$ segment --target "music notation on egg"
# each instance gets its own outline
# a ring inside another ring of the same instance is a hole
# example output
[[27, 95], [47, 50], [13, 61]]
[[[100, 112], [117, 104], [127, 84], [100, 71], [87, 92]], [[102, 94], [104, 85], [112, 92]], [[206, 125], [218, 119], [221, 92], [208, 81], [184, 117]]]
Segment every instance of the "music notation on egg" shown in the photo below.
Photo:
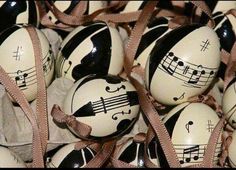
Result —
[[206, 86], [211, 83], [212, 78], [214, 78], [218, 68], [211, 68], [205, 67], [202, 65], [197, 65], [183, 60], [175, 56], [173, 52], [169, 52], [162, 60], [160, 64], [158, 65], [158, 69], [159, 69], [180, 80], [184, 82], [183, 86], [195, 88], [200, 88], [204, 86]]
[[[175, 144], [174, 147], [176, 151], [176, 153], [179, 159], [180, 164], [189, 163], [201, 163], [205, 154], [206, 148], [207, 148], [207, 144], [193, 145], [179, 145]], [[216, 149], [214, 155], [214, 162], [218, 161], [219, 155], [220, 157], [221, 149], [221, 144], [223, 143], [217, 143]]]
[[[18, 70], [15, 72], [8, 73], [8, 74], [16, 83], [21, 90], [26, 90], [27, 88], [28, 87], [37, 83], [36, 74], [36, 67], [31, 67], [31, 68], [24, 70]], [[50, 74], [49, 73], [53, 66], [54, 61], [53, 60], [51, 51], [48, 51], [47, 55], [43, 58], [43, 67], [44, 75]]]

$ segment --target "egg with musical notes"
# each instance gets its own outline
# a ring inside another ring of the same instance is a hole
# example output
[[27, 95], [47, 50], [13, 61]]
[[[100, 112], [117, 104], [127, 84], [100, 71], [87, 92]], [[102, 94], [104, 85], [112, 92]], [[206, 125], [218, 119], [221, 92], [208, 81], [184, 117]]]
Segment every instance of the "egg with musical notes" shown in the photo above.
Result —
[[222, 103], [222, 108], [223, 112], [226, 116], [227, 121], [235, 130], [236, 128], [236, 96], [236, 78], [234, 78], [228, 85], [223, 94]]
[[69, 143], [71, 144], [67, 144], [61, 148], [50, 158], [49, 159], [47, 163], [47, 168], [83, 168], [89, 161], [93, 159], [96, 154], [96, 152], [92, 149], [90, 147], [78, 148], [76, 145], [76, 143]]
[[[181, 167], [184, 167], [200, 163], [202, 162], [205, 152], [205, 150], [208, 145], [209, 139], [213, 131], [217, 124], [220, 120], [216, 112], [211, 108], [207, 105], [202, 103], [191, 103], [187, 102], [176, 106], [171, 110], [163, 120], [163, 122], [169, 134], [176, 153], [180, 163]], [[163, 151], [157, 138], [156, 137], [157, 145], [156, 149], [158, 154], [160, 165], [162, 167], [167, 167], [169, 166], [165, 157]], [[214, 162], [215, 166], [218, 162], [221, 151], [221, 145], [222, 143], [221, 138], [221, 134], [215, 149]]]
[[144, 68], [146, 68], [145, 67], [147, 60], [148, 57], [151, 51], [155, 45], [156, 41], [163, 36], [172, 30], [172, 29], [168, 27], [168, 23], [171, 18], [165, 17], [157, 17], [159, 18], [154, 17], [148, 24], [143, 34], [140, 42], [136, 53], [135, 56], [134, 65], [139, 65]]
[[212, 12], [213, 13], [218, 12], [220, 11], [225, 12], [231, 9], [235, 9], [236, 7], [236, 1], [229, 1], [213, 0], [205, 0], [206, 4], [208, 5]]
[[236, 147], [235, 149], [236, 145], [236, 131], [233, 131], [231, 138], [232, 138], [230, 145], [229, 143], [228, 152], [228, 158], [230, 166], [230, 167], [235, 168], [236, 168]]
[[40, 19], [39, 18], [39, 13], [38, 8], [35, 2], [36, 1], [24, 0], [6, 0], [4, 1], [0, 1], [0, 21], [1, 19], [0, 28], [0, 32], [13, 25], [18, 24], [31, 24], [37, 27], [39, 26]]
[[108, 74], [117, 75], [121, 72], [123, 68], [124, 56], [124, 47], [123, 42], [119, 33], [117, 29], [109, 25], [104, 22], [99, 21], [94, 23], [91, 23], [85, 26], [79, 26], [72, 31], [64, 40], [61, 45], [57, 58], [56, 65], [56, 71], [57, 77], [64, 77], [73, 80], [77, 80], [87, 75], [92, 74], [99, 74], [106, 75]]
[[9, 149], [7, 147], [1, 146], [0, 147], [0, 168], [25, 168], [27, 167], [23, 160], [17, 155]]
[[[104, 76], [98, 75], [89, 75], [77, 81], [72, 87], [67, 94], [64, 101], [64, 106], [63, 110], [66, 114], [75, 116], [78, 121], [88, 125], [92, 128], [91, 135], [87, 138], [94, 139], [109, 139], [123, 134], [130, 130], [135, 122], [138, 116], [140, 106], [139, 105], [138, 97], [137, 92], [133, 85], [129, 82], [122, 79], [120, 77], [108, 75]], [[76, 134], [70, 126], [69, 129]]]
[[192, 24], [179, 27], [171, 31], [157, 41], [148, 58], [145, 69], [145, 81], [146, 87], [150, 92], [154, 99], [165, 105], [176, 105], [187, 101], [191, 97], [201, 94], [209, 87], [216, 75], [219, 69], [221, 59], [220, 50], [220, 43], [217, 35], [213, 29], [199, 24]]
[[[33, 46], [32, 41], [26, 27], [31, 27], [28, 25], [15, 25], [3, 31], [0, 35], [0, 51], [1, 55], [0, 60], [1, 60], [0, 65], [7, 73], [22, 91], [28, 101], [32, 101], [36, 98], [37, 94], [37, 82], [36, 75], [35, 58]], [[49, 86], [53, 78], [54, 74], [54, 57], [51, 48], [50, 44], [43, 32], [38, 29], [34, 27], [38, 36], [41, 47], [40, 53], [41, 51], [43, 59], [43, 69], [46, 86]]]

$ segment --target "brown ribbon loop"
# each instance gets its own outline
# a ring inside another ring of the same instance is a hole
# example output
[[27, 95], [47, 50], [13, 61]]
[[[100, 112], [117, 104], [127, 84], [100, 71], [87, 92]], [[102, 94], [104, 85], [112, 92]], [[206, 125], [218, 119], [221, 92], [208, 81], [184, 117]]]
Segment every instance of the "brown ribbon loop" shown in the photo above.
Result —
[[189, 19], [185, 16], [177, 16], [169, 20], [168, 25], [169, 28], [174, 29], [179, 27], [190, 23]]
[[219, 160], [219, 162], [222, 168], [223, 166], [224, 168], [225, 162], [225, 161], [227, 157], [229, 154], [229, 147], [232, 142], [232, 135], [231, 133], [228, 137], [224, 138], [222, 134], [222, 142], [223, 140], [222, 147], [222, 152], [221, 156]]
[[89, 162], [85, 167], [86, 168], [99, 168], [103, 166], [108, 160], [108, 158], [109, 160], [114, 149], [116, 144], [116, 140], [113, 140], [105, 142], [99, 151], [94, 158], [90, 161]]
[[214, 28], [215, 27], [215, 23], [212, 17], [212, 13], [210, 9], [204, 1], [190, 0], [190, 2], [198, 8], [202, 10], [202, 12], [203, 12], [209, 17], [209, 21], [207, 25], [211, 28]]
[[83, 123], [76, 120], [75, 116], [66, 114], [61, 110], [60, 106], [59, 106], [55, 104], [52, 109], [51, 114], [54, 120], [59, 123], [65, 123], [74, 130], [76, 134], [82, 138], [86, 138], [91, 134], [92, 128], [86, 124]]

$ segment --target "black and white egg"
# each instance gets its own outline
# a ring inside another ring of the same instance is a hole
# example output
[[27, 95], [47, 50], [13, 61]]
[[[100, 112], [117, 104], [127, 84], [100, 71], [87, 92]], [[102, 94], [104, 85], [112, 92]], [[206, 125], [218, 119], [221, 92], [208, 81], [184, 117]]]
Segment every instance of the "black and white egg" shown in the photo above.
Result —
[[224, 114], [226, 114], [226, 117], [229, 124], [235, 129], [236, 129], [236, 98], [236, 79], [233, 79], [229, 84], [226, 89], [223, 95], [222, 102], [222, 109]]
[[0, 32], [13, 25], [18, 24], [31, 24], [37, 27], [38, 25], [39, 27], [39, 22], [40, 22], [38, 9], [36, 4], [35, 1], [27, 0], [7, 0], [3, 1], [0, 1], [0, 21], [1, 19], [0, 28]]
[[27, 167], [23, 160], [17, 155], [13, 152], [7, 148], [2, 146], [0, 146], [0, 168], [25, 168]]
[[[180, 163], [182, 167], [185, 167], [191, 165], [197, 164], [202, 162], [209, 139], [215, 127], [220, 120], [216, 112], [211, 108], [207, 105], [202, 103], [190, 103], [186, 102], [188, 103], [183, 103], [173, 108], [166, 116], [163, 121], [168, 132]], [[157, 139], [156, 139], [158, 144], [157, 151], [161, 167], [168, 167], [168, 164], [161, 147]], [[221, 143], [222, 145], [221, 137], [219, 137], [214, 157], [214, 162], [216, 166], [221, 152]]]
[[109, 74], [113, 75], [117, 75], [121, 72], [123, 68], [124, 56], [124, 47], [123, 42], [119, 33], [117, 29], [112, 27], [108, 25], [104, 22], [96, 22], [83, 26], [79, 26], [72, 31], [64, 40], [61, 45], [56, 61], [56, 73], [58, 77], [64, 77], [73, 80], [77, 80], [87, 75], [92, 74], [100, 74], [105, 75]]
[[[121, 147], [117, 147], [115, 151], [114, 152], [114, 158], [131, 165], [136, 167], [139, 168], [143, 168], [147, 167], [145, 165], [144, 153], [145, 151], [145, 138], [144, 138], [137, 140], [136, 140], [135, 137], [131, 138], [124, 143], [123, 143]], [[140, 135], [144, 136], [141, 134], [136, 134], [140, 136]]]
[[[118, 136], [127, 132], [132, 127], [136, 120], [139, 112], [139, 104], [137, 92], [132, 84], [116, 76], [112, 76], [108, 75], [106, 76], [90, 75], [83, 78], [76, 82], [69, 91], [64, 101], [64, 107], [63, 111], [67, 114], [75, 116], [77, 120], [85, 124], [89, 125], [92, 129], [91, 133], [89, 138], [101, 139], [102, 138], [110, 138]], [[75, 133], [73, 129], [69, 128]]]
[[[81, 1], [81, 0], [62, 1], [60, 0], [46, 0], [50, 2], [50, 3], [54, 3], [55, 6], [62, 12], [69, 15], [73, 10]], [[106, 1], [87, 1], [87, 7], [85, 12], [83, 13], [86, 15], [90, 14], [100, 9], [105, 7], [107, 5]], [[46, 8], [48, 17], [52, 22], [56, 24], [60, 23], [60, 22], [51, 11]]]
[[87, 147], [80, 149], [79, 150], [75, 148], [76, 143], [71, 143], [69, 144], [68, 144], [59, 149], [49, 160], [47, 164], [47, 168], [82, 168], [87, 165], [89, 161], [90, 161], [95, 157], [96, 153], [94, 150], [88, 147]]
[[[31, 101], [35, 99], [37, 94], [37, 85], [36, 72], [34, 51], [32, 41], [26, 28], [29, 27], [26, 25], [15, 25], [3, 31], [0, 35], [0, 47], [1, 61], [0, 65], [8, 74], [23, 92], [27, 100]], [[40, 42], [43, 59], [43, 68], [46, 85], [47, 87], [51, 83], [54, 73], [54, 58], [49, 41], [43, 33], [43, 32], [36, 28], [35, 27]]]
[[236, 132], [235, 130], [232, 134], [232, 140], [229, 146], [228, 151], [228, 157], [229, 163], [232, 168], [236, 168], [236, 147], [235, 149], [236, 145]]
[[171, 18], [163, 17], [157, 17], [159, 18], [154, 18], [147, 26], [143, 34], [137, 50], [135, 57], [134, 65], [141, 65], [144, 69], [147, 61], [147, 59], [151, 51], [155, 45], [156, 41], [166, 34], [172, 30], [172, 29], [168, 27], [168, 23], [170, 19]]
[[218, 12], [220, 11], [225, 12], [231, 9], [235, 9], [236, 7], [236, 1], [229, 1], [213, 0], [204, 0], [208, 3], [206, 4], [209, 5], [212, 12], [213, 13]]
[[208, 27], [197, 24], [192, 24], [190, 25], [182, 26], [171, 31], [160, 39], [158, 40], [150, 54], [145, 69], [145, 83], [152, 96], [159, 102], [166, 105], [173, 105], [185, 102], [190, 97], [203, 93], [209, 86], [213, 80], [215, 78], [219, 68], [221, 59], [220, 52], [220, 44], [219, 39], [214, 30]]

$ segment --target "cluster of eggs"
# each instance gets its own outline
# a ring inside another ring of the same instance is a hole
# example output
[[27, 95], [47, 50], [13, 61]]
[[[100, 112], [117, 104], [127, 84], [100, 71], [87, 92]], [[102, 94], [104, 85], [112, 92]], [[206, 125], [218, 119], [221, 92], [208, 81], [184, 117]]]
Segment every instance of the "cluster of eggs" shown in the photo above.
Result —
[[[98, 21], [81, 25], [75, 28], [64, 37], [57, 56], [53, 55], [50, 44], [46, 36], [38, 29], [39, 25], [39, 9], [34, 1], [6, 1], [0, 2], [0, 18], [4, 21], [0, 25], [0, 53], [4, 55], [1, 65], [24, 93], [28, 101], [36, 99], [37, 89], [36, 71], [33, 45], [26, 27], [34, 25], [40, 42], [43, 59], [43, 69], [47, 87], [55, 78], [64, 77], [72, 80], [74, 84], [67, 94], [65, 98], [62, 110], [69, 115], [73, 115], [78, 121], [88, 125], [93, 129], [87, 139], [98, 140], [115, 138], [129, 132], [137, 120], [140, 109], [137, 90], [129, 81], [123, 79], [118, 76], [123, 70], [125, 52], [124, 51], [124, 43], [117, 27], [112, 26], [105, 22]], [[235, 18], [217, 10], [222, 2], [205, 1], [214, 12], [213, 18], [217, 24], [213, 29], [200, 23], [191, 24], [172, 29], [167, 25], [172, 18], [166, 17], [154, 18], [147, 26], [141, 39], [135, 58], [134, 65], [140, 65], [145, 71], [145, 86], [155, 100], [164, 105], [174, 107], [163, 120], [177, 154], [180, 163], [183, 167], [201, 162], [210, 137], [214, 128], [220, 119], [215, 111], [205, 104], [199, 103], [188, 103], [188, 98], [204, 93], [210, 86], [221, 71], [221, 49], [230, 52], [235, 41]], [[149, 159], [159, 167], [169, 167], [158, 139], [154, 138], [146, 149], [144, 144], [131, 139], [123, 147], [116, 158], [138, 167], [144, 167], [144, 150], [147, 149]], [[95, 151], [87, 147], [76, 151], [74, 143], [63, 146], [51, 159], [47, 167], [83, 167], [96, 155]], [[223, 110], [227, 115], [228, 123], [235, 127], [236, 117], [234, 113], [234, 105], [235, 84], [233, 81], [224, 93], [223, 102]], [[64, 13], [69, 14], [80, 1], [49, 1]], [[120, 13], [135, 11], [143, 8], [147, 1], [129, 1]], [[108, 2], [98, 1], [94, 2], [89, 1], [85, 14], [89, 14], [106, 6]], [[180, 3], [160, 0], [156, 8], [173, 9], [175, 4], [189, 6], [189, 2]], [[219, 139], [215, 153], [214, 161], [218, 162], [221, 149], [221, 140]], [[48, 18], [55, 24], [60, 23], [50, 10], [46, 9]], [[235, 165], [234, 156], [229, 155], [233, 167]], [[72, 133], [79, 136], [73, 129], [68, 126]], [[10, 13], [15, 15], [7, 17]]]

